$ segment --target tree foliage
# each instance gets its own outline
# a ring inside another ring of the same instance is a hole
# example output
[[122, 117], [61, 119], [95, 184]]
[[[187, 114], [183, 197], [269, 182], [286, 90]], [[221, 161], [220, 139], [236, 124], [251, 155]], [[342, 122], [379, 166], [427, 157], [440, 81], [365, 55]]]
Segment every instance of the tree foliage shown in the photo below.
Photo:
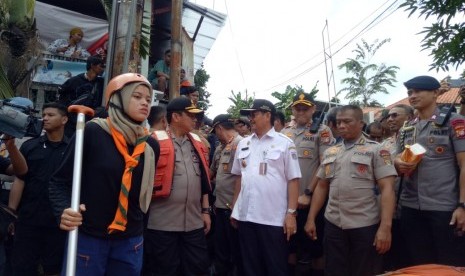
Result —
[[28, 87], [31, 80], [30, 75], [33, 69], [38, 63], [38, 52], [40, 48], [37, 37], [34, 16], [35, 0], [13, 0], [5, 1], [1, 0], [0, 5], [0, 98], [9, 98], [15, 96], [27, 96], [28, 92]]
[[421, 17], [427, 18], [432, 17], [436, 18], [435, 22], [431, 26], [425, 27], [420, 33], [424, 35], [422, 42], [422, 49], [431, 51], [430, 55], [433, 57], [433, 62], [430, 66], [430, 69], [449, 71], [449, 65], [453, 65], [457, 69], [465, 60], [465, 24], [463, 21], [463, 17], [465, 10], [465, 1], [459, 0], [446, 1], [430, 0], [406, 0], [399, 8], [405, 8], [405, 11], [409, 11], [409, 17], [416, 13]]
[[211, 105], [209, 99], [211, 93], [206, 90], [206, 85], [210, 77], [211, 76], [207, 73], [202, 64], [201, 68], [197, 70], [194, 76], [194, 83], [198, 90], [200, 95], [199, 101], [199, 105], [205, 112]]
[[[281, 110], [285, 115], [285, 120], [290, 120], [290, 117], [292, 114], [290, 107], [293, 101], [293, 98], [300, 93], [305, 92], [302, 86], [303, 85], [296, 85], [292, 88], [289, 84], [285, 90], [285, 91], [281, 93], [277, 91], [273, 92], [271, 95], [279, 101], [275, 104], [277, 110]], [[309, 94], [315, 99], [316, 95], [319, 91], [317, 87], [318, 82], [316, 82]]]
[[231, 114], [233, 118], [238, 118], [242, 115], [240, 115], [240, 110], [245, 108], [249, 108], [252, 104], [255, 97], [254, 93], [253, 96], [249, 96], [247, 90], [245, 91], [245, 95], [243, 95], [240, 91], [236, 93], [235, 92], [231, 90], [231, 96], [227, 98], [233, 103], [229, 106], [227, 110], [227, 113]]
[[347, 91], [345, 98], [350, 100], [351, 103], [358, 103], [363, 106], [376, 106], [380, 105], [377, 101], [372, 99], [374, 95], [381, 93], [388, 94], [387, 86], [393, 87], [396, 80], [396, 75], [399, 67], [395, 66], [388, 66], [384, 63], [378, 64], [370, 63], [372, 58], [380, 47], [391, 40], [389, 39], [385, 39], [380, 42], [376, 39], [373, 44], [368, 44], [366, 41], [362, 40], [362, 45], [358, 44], [354, 51], [356, 54], [355, 58], [350, 58], [344, 63], [338, 66], [339, 69], [344, 69], [349, 75], [349, 77], [342, 79], [341, 83], [347, 85], [337, 93]]
[[[146, 58], [149, 56], [150, 46], [150, 26], [148, 25], [143, 21], [142, 22], [140, 32], [140, 33], [135, 34], [140, 36], [139, 53], [139, 54], [142, 58]], [[106, 15], [108, 21], [110, 21], [113, 1], [111, 0], [99, 0], [105, 11]], [[146, 10], [143, 10], [143, 20], [150, 20], [150, 11]]]

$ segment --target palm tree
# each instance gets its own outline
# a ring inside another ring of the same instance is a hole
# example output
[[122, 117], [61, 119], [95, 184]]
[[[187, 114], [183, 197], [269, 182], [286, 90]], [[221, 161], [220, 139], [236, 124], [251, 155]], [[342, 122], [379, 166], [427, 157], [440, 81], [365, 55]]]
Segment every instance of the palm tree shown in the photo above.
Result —
[[355, 58], [350, 58], [344, 63], [339, 65], [339, 69], [344, 69], [350, 76], [341, 80], [341, 84], [349, 85], [338, 92], [347, 91], [345, 98], [348, 99], [352, 102], [358, 102], [365, 106], [370, 106], [380, 104], [372, 99], [375, 94], [380, 93], [388, 94], [387, 86], [393, 87], [396, 80], [396, 74], [399, 67], [395, 66], [388, 66], [384, 63], [378, 64], [370, 63], [371, 59], [382, 45], [390, 41], [390, 39], [385, 39], [380, 42], [376, 40], [370, 46], [366, 41], [362, 40], [362, 45], [358, 44], [356, 49], [353, 52], [357, 53]]
[[242, 98], [242, 95], [240, 91], [236, 93], [233, 92], [235, 91], [231, 91], [232, 96], [228, 97], [229, 100], [233, 103], [227, 110], [228, 113], [232, 115], [232, 117], [237, 118], [241, 117], [240, 116], [240, 110], [245, 108], [249, 108], [252, 104], [254, 100], [255, 95], [251, 96], [253, 97], [248, 96], [247, 89], [245, 92], [245, 98]]
[[9, 98], [16, 95], [27, 97], [31, 77], [28, 77], [37, 63], [38, 52], [40, 49], [36, 33], [34, 14], [35, 0], [2, 0], [0, 3], [0, 99]]

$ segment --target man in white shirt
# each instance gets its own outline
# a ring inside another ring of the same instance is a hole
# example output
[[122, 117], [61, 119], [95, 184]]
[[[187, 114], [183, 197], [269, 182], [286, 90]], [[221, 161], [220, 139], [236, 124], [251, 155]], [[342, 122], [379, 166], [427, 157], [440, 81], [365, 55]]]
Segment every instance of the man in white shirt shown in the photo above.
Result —
[[235, 159], [231, 173], [237, 175], [234, 205], [232, 216], [233, 222], [237, 222], [245, 275], [280, 275], [287, 276], [288, 241], [292, 235], [296, 233], [296, 212], [299, 189], [299, 180], [301, 175], [296, 148], [292, 140], [274, 130], [273, 125], [276, 109], [271, 102], [261, 99], [255, 99], [251, 108], [241, 110], [241, 114], [249, 117], [254, 133], [240, 141], [237, 147]]

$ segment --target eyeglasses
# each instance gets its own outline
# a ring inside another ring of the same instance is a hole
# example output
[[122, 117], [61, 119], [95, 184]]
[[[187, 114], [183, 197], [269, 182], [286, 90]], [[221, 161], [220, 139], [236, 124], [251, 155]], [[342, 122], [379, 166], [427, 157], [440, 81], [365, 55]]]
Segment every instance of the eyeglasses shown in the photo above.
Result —
[[391, 113], [387, 115], [387, 118], [391, 118], [395, 119], [396, 118], [400, 115], [405, 115], [401, 113], [402, 114], [396, 113]]

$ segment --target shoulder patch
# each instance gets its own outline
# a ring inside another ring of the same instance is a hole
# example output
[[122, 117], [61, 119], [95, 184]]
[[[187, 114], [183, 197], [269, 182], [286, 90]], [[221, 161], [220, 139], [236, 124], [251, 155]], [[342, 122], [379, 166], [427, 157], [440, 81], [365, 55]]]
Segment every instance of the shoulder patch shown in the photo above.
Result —
[[158, 140], [164, 140], [169, 139], [169, 136], [166, 131], [161, 131], [161, 130], [159, 131], [154, 131], [153, 134], [155, 134], [155, 137], [151, 136], [154, 138]]
[[464, 139], [465, 137], [465, 119], [461, 118], [459, 118], [451, 120], [451, 124], [454, 130], [456, 138], [459, 139]]
[[389, 151], [389, 150], [382, 148], [379, 152], [380, 157], [384, 160], [384, 164], [387, 165], [392, 165], [391, 155]]
[[320, 134], [320, 138], [322, 143], [327, 145], [330, 144], [331, 140], [331, 134], [329, 129], [325, 129], [321, 130]]

